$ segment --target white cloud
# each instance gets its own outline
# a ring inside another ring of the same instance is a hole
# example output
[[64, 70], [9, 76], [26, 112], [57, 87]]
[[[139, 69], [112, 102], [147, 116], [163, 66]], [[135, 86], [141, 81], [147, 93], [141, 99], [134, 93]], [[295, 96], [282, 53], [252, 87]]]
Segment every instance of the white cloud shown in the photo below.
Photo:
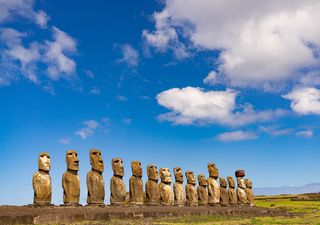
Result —
[[211, 85], [215, 85], [217, 82], [217, 73], [215, 71], [211, 71], [203, 81], [205, 84]]
[[35, 14], [35, 20], [38, 25], [43, 28], [47, 27], [48, 20], [51, 18], [43, 11], [41, 10]]
[[302, 131], [296, 132], [296, 136], [303, 137], [304, 137], [308, 138], [313, 136], [313, 131], [311, 130], [304, 130]]
[[92, 136], [95, 132], [95, 131], [100, 125], [97, 121], [93, 120], [87, 120], [89, 121], [85, 121], [82, 123], [86, 126], [76, 131], [75, 134], [79, 136], [83, 139], [87, 139], [87, 138]]
[[125, 63], [130, 67], [136, 67], [138, 65], [139, 61], [139, 54], [137, 50], [132, 47], [132, 46], [128, 44], [123, 44], [125, 45], [120, 46], [122, 57], [122, 58], [117, 61], [121, 63]]
[[238, 131], [228, 132], [222, 133], [218, 135], [217, 135], [215, 139], [219, 141], [228, 142], [240, 141], [247, 140], [251, 140], [256, 139], [259, 137], [253, 132], [248, 132], [240, 130]]
[[297, 113], [303, 115], [315, 114], [319, 115], [320, 113], [320, 90], [315, 88], [305, 87], [303, 88], [297, 88], [293, 89], [290, 93], [287, 94], [282, 96], [283, 98], [291, 100], [291, 104], [290, 105], [292, 110]]
[[260, 127], [260, 131], [261, 131], [268, 134], [272, 136], [282, 136], [287, 135], [293, 132], [295, 130], [291, 128], [289, 128], [279, 129], [278, 127], [274, 126], [262, 126]]
[[236, 86], [262, 87], [271, 90], [274, 84], [297, 78], [300, 74], [301, 69], [313, 69], [319, 66], [319, 61], [315, 53], [320, 45], [320, 27], [317, 22], [320, 18], [320, 1], [312, 0], [271, 0], [267, 1], [241, 0], [234, 1], [228, 0], [172, 0], [166, 1], [162, 12], [154, 13], [155, 27], [154, 31], [143, 30], [142, 35], [147, 44], [156, 48], [160, 51], [165, 51], [180, 45], [188, 44], [188, 49], [220, 51], [218, 71], [223, 82]]
[[59, 143], [66, 145], [68, 145], [69, 144], [71, 139], [69, 138], [61, 138], [59, 141]]
[[[186, 87], [181, 89], [177, 88], [173, 88], [159, 93], [156, 98], [159, 104], [171, 110], [169, 113], [159, 115], [158, 119], [162, 121], [169, 121], [175, 124], [217, 124], [231, 126], [241, 126], [252, 123], [260, 123], [268, 121], [284, 115], [286, 111], [278, 109], [277, 110], [255, 111], [250, 104], [244, 104], [242, 107], [240, 105], [236, 105], [236, 99], [237, 93], [233, 90], [229, 89], [225, 91], [205, 91], [199, 88], [191, 87]], [[241, 110], [236, 110], [236, 109], [241, 107]]]

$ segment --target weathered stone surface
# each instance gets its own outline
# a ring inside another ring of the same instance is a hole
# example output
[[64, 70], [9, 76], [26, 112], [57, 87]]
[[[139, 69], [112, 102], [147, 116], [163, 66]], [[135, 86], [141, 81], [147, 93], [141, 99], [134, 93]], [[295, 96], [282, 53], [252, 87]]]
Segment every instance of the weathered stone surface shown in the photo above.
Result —
[[227, 177], [227, 178], [229, 186], [228, 190], [229, 200], [229, 204], [233, 206], [237, 205], [237, 195], [235, 189], [235, 184], [234, 179], [230, 176]]
[[88, 194], [87, 195], [87, 204], [90, 205], [102, 205], [104, 204], [105, 194], [105, 186], [104, 179], [102, 175], [102, 174], [104, 170], [104, 163], [101, 155], [101, 151], [96, 149], [91, 149], [89, 154], [91, 167], [92, 167], [92, 170], [87, 173], [87, 178], [86, 176]]
[[159, 183], [160, 197], [160, 204], [165, 205], [173, 205], [174, 198], [173, 196], [173, 192], [170, 184], [172, 183], [172, 180], [170, 172], [168, 168], [160, 168], [160, 174], [161, 182]]
[[207, 180], [208, 184], [208, 204], [212, 206], [217, 205], [219, 205], [220, 201], [220, 190], [219, 185], [217, 181], [218, 176], [219, 178], [219, 173], [214, 163], [209, 163], [207, 167], [208, 167], [209, 177]]
[[158, 183], [159, 176], [157, 166], [152, 164], [147, 166], [147, 173], [148, 179], [145, 186], [146, 192], [146, 204], [149, 205], [158, 205], [160, 202], [160, 192], [159, 188]]
[[112, 205], [124, 205], [126, 196], [126, 188], [122, 178], [123, 178], [124, 174], [124, 171], [123, 162], [121, 158], [115, 158], [113, 159], [112, 160], [112, 168], [114, 175], [111, 177], [110, 182], [110, 192], [111, 190], [110, 203]]
[[79, 204], [80, 194], [80, 178], [78, 174], [79, 166], [79, 162], [77, 152], [74, 150], [67, 150], [66, 155], [67, 171], [63, 174], [62, 181], [62, 186], [64, 191], [63, 194], [63, 200], [65, 205], [77, 205]]
[[129, 197], [129, 203], [132, 205], [143, 205], [144, 201], [143, 196], [143, 183], [141, 177], [142, 179], [142, 171], [141, 162], [139, 161], [133, 161], [131, 162], [132, 176], [130, 177], [129, 184], [129, 190], [130, 188]]
[[229, 197], [228, 193], [227, 188], [228, 185], [226, 180], [223, 178], [219, 178], [220, 186], [220, 204], [223, 206], [228, 206], [229, 202]]
[[183, 175], [182, 170], [180, 167], [176, 167], [175, 169], [174, 167], [175, 182], [173, 187], [174, 191], [174, 204], [178, 206], [184, 206], [186, 200], [185, 193], [183, 185]]
[[43, 152], [39, 154], [38, 163], [38, 171], [33, 175], [32, 184], [33, 182], [34, 198], [34, 204], [37, 205], [50, 205], [51, 203], [52, 189], [52, 183], [51, 178], [49, 174], [50, 168], [50, 157], [48, 153], [47, 152]]
[[237, 177], [237, 182], [238, 186], [236, 190], [237, 190], [238, 204], [243, 205], [248, 203], [245, 187], [244, 179], [241, 177]]
[[199, 206], [207, 206], [208, 204], [208, 193], [207, 184], [207, 180], [205, 176], [206, 175], [200, 174], [198, 176], [198, 182], [199, 184], [197, 190], [198, 198], [198, 202]]
[[252, 189], [252, 181], [248, 179], [245, 179], [246, 191], [247, 198], [248, 202], [250, 205], [250, 206], [254, 206], [255, 205], [254, 202], [254, 195]]
[[187, 179], [187, 183], [185, 188], [186, 190], [186, 205], [189, 206], [194, 206], [198, 205], [198, 199], [197, 190], [195, 184], [196, 186], [196, 179], [194, 173], [191, 171], [186, 171], [185, 175]]

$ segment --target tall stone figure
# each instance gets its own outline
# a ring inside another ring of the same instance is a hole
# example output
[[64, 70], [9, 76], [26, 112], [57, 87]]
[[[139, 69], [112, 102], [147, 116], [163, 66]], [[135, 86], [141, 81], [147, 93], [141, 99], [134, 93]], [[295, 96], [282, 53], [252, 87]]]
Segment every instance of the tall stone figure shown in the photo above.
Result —
[[226, 180], [223, 178], [219, 178], [220, 186], [220, 205], [223, 206], [228, 206], [229, 204], [229, 197], [228, 193], [227, 188], [228, 185]]
[[47, 152], [43, 152], [39, 154], [38, 163], [38, 171], [33, 175], [32, 184], [33, 182], [34, 198], [34, 205], [37, 206], [48, 206], [51, 204], [52, 188], [52, 183], [51, 178], [49, 174], [50, 168], [50, 157], [48, 153]]
[[173, 187], [174, 191], [174, 204], [177, 206], [184, 206], [185, 204], [186, 199], [185, 197], [185, 193], [183, 185], [184, 178], [183, 177], [182, 169], [179, 167], [175, 167], [174, 170], [175, 182]]
[[143, 196], [143, 183], [141, 177], [142, 179], [142, 171], [141, 162], [139, 161], [133, 161], [131, 162], [132, 176], [130, 177], [129, 184], [129, 190], [130, 188], [129, 197], [129, 203], [132, 205], [143, 205], [144, 201]]
[[248, 179], [245, 179], [246, 191], [247, 199], [250, 206], [255, 206], [254, 201], [254, 195], [252, 189], [252, 181]]
[[63, 193], [63, 197], [64, 205], [70, 206], [74, 206], [79, 205], [80, 191], [80, 178], [78, 174], [79, 166], [78, 153], [74, 150], [68, 150], [66, 151], [66, 155], [67, 171], [63, 174], [62, 181]]
[[157, 166], [153, 164], [147, 166], [147, 173], [148, 179], [145, 185], [146, 195], [146, 204], [149, 205], [158, 205], [160, 202], [160, 192], [159, 188], [158, 183], [159, 176]]
[[236, 206], [237, 204], [237, 195], [235, 189], [235, 183], [234, 179], [230, 176], [227, 177], [229, 187], [228, 187], [229, 203], [232, 206]]
[[219, 178], [219, 173], [214, 163], [209, 163], [207, 167], [208, 169], [209, 174], [208, 183], [208, 204], [211, 206], [219, 206], [220, 198], [220, 190], [219, 185], [217, 181], [218, 176]]
[[160, 197], [160, 204], [163, 205], [173, 205], [174, 198], [173, 196], [173, 192], [171, 187], [172, 179], [170, 172], [168, 168], [160, 168], [160, 176], [161, 182], [159, 183]]
[[91, 149], [89, 154], [91, 167], [91, 171], [88, 172], [86, 177], [88, 194], [87, 195], [87, 204], [90, 205], [104, 205], [105, 191], [105, 186], [104, 179], [102, 175], [102, 174], [104, 170], [104, 163], [102, 158], [101, 151], [96, 149]]
[[117, 206], [121, 206], [124, 205], [126, 196], [126, 189], [125, 185], [123, 181], [124, 172], [123, 161], [121, 158], [113, 158], [112, 161], [112, 169], [114, 174], [113, 175], [110, 180], [110, 189], [111, 193], [110, 200], [111, 205]]
[[205, 176], [206, 175], [200, 174], [198, 176], [198, 182], [199, 184], [197, 190], [198, 198], [198, 202], [199, 206], [207, 206], [208, 204], [208, 193], [207, 184], [207, 180]]
[[236, 178], [237, 176], [237, 189], [236, 189], [238, 200], [238, 205], [244, 205], [248, 203], [246, 192], [245, 184], [244, 180], [245, 172], [244, 170], [237, 170], [235, 173]]
[[185, 188], [186, 190], [186, 205], [189, 206], [197, 206], [198, 204], [198, 198], [196, 186], [196, 179], [194, 173], [191, 171], [186, 171], [185, 175], [187, 179], [187, 183]]

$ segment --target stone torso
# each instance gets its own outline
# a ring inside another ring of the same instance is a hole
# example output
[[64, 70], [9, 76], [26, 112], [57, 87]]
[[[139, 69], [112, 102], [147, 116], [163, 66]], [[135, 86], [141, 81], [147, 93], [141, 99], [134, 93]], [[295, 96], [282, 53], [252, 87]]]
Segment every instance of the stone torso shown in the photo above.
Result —
[[34, 204], [49, 204], [51, 203], [52, 189], [52, 185], [51, 178], [49, 174], [41, 171], [37, 171], [33, 176], [33, 180], [34, 198]]
[[144, 201], [143, 198], [143, 183], [141, 178], [135, 176], [131, 176], [129, 182], [130, 194], [130, 198], [129, 200], [130, 204], [138, 205], [142, 205]]
[[186, 200], [185, 197], [185, 192], [183, 186], [183, 184], [179, 182], [175, 182], [174, 185], [173, 190], [174, 188], [174, 204], [178, 206], [184, 206]]
[[161, 182], [160, 184], [159, 182], [160, 198], [160, 203], [163, 205], [173, 205], [174, 198], [173, 196], [173, 192], [171, 186], [168, 184]]
[[242, 178], [238, 178], [237, 196], [238, 198], [238, 204], [247, 204], [248, 202], [245, 188], [241, 188], [244, 187], [244, 179]]
[[66, 171], [63, 175], [62, 180], [62, 184], [64, 192], [63, 196], [64, 204], [79, 204], [80, 192], [80, 179], [79, 174], [68, 171]]
[[198, 202], [198, 198], [197, 191], [195, 185], [190, 184], [186, 184], [186, 205], [191, 206], [196, 206]]
[[156, 205], [160, 203], [160, 192], [159, 187], [157, 181], [151, 180], [147, 180], [146, 185], [146, 203], [150, 205]]
[[212, 177], [209, 177], [208, 180], [208, 204], [210, 205], [219, 204], [220, 200], [220, 190], [219, 185], [217, 181], [217, 180]]
[[223, 206], [227, 206], [229, 203], [229, 195], [226, 187], [220, 187], [220, 204]]
[[238, 204], [237, 203], [237, 195], [235, 189], [236, 188], [230, 188], [229, 186], [228, 190], [229, 200], [229, 204], [234, 205]]
[[246, 188], [246, 191], [247, 199], [251, 206], [254, 206], [254, 196], [253, 192], [251, 188]]
[[208, 189], [204, 186], [199, 185], [197, 189], [198, 197], [198, 201], [200, 206], [207, 206], [208, 204]]
[[104, 204], [105, 192], [105, 186], [104, 179], [101, 173], [100, 173], [96, 171], [91, 171], [87, 173], [87, 191], [88, 189], [87, 202], [89, 204]]
[[111, 205], [123, 205], [125, 202], [126, 194], [126, 190], [125, 185], [121, 177], [117, 176], [112, 176], [110, 180], [110, 189], [111, 193], [110, 200]]

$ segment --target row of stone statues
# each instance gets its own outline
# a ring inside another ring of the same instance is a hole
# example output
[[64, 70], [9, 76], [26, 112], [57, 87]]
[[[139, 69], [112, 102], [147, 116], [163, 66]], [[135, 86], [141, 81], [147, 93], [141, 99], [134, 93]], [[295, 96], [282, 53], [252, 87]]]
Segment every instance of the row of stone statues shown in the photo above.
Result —
[[[186, 171], [185, 176], [187, 180], [187, 184], [183, 188], [184, 176], [181, 168], [177, 167], [173, 170], [175, 178], [173, 189], [171, 188], [172, 178], [168, 168], [160, 168], [159, 173], [156, 165], [147, 165], [147, 172], [148, 179], [145, 185], [145, 199], [144, 197], [142, 175], [142, 164], [138, 161], [131, 161], [132, 176], [129, 181], [129, 205], [155, 205], [198, 206], [216, 206], [214, 205], [228, 206], [247, 205], [254, 206], [254, 198], [252, 190], [252, 182], [248, 179], [244, 179], [245, 174], [243, 170], [236, 171], [235, 175], [237, 178], [237, 188], [234, 179], [230, 176], [227, 177], [227, 181], [223, 178], [219, 178], [219, 173], [214, 163], [208, 163], [209, 178], [207, 180], [204, 174], [198, 174], [198, 186], [196, 189], [196, 177], [192, 171]], [[90, 152], [90, 162], [92, 169], [86, 176], [88, 190], [87, 201], [87, 205], [104, 205], [105, 191], [104, 179], [102, 175], [104, 168], [104, 164], [100, 150], [92, 149]], [[79, 162], [76, 150], [67, 150], [66, 155], [67, 170], [63, 175], [62, 179], [63, 195], [63, 201], [65, 206], [74, 206], [79, 205], [80, 195], [80, 178], [78, 174], [79, 166]], [[39, 154], [38, 166], [38, 170], [33, 177], [34, 201], [34, 206], [44, 206], [51, 205], [51, 197], [52, 191], [51, 178], [49, 174], [50, 168], [50, 157], [48, 153], [44, 152]], [[124, 173], [123, 160], [115, 157], [112, 161], [112, 169], [114, 173], [110, 181], [110, 189], [111, 193], [110, 200], [111, 205], [120, 206], [125, 205], [126, 195], [126, 188], [123, 179]], [[160, 183], [158, 183], [159, 177], [160, 172]]]

